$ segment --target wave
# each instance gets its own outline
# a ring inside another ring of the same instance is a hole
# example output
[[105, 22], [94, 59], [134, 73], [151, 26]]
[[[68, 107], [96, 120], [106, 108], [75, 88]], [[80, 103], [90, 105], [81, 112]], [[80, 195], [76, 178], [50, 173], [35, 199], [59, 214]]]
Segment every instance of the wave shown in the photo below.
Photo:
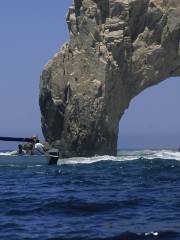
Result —
[[[58, 161], [58, 165], [69, 164], [90, 164], [103, 161], [124, 161], [143, 160], [155, 160], [159, 159], [164, 160], [173, 160], [180, 161], [180, 152], [173, 150], [132, 150], [128, 151], [122, 150], [123, 151], [119, 151], [117, 156], [112, 156], [106, 155], [102, 156], [84, 157], [75, 157], [71, 158], [61, 159]], [[12, 154], [15, 152], [10, 151], [8, 152], [0, 152], [0, 157], [18, 157]], [[28, 156], [33, 158], [35, 156]]]
[[106, 155], [102, 156], [86, 157], [72, 157], [74, 158], [61, 159], [58, 161], [58, 165], [67, 164], [90, 164], [102, 161], [124, 161], [143, 160], [155, 160], [159, 159], [164, 160], [175, 160], [180, 161], [180, 152], [172, 150], [149, 150], [123, 151], [125, 150], [118, 152], [118, 156], [112, 156]]
[[13, 156], [18, 153], [17, 152], [15, 149], [15, 151], [1, 152], [0, 151], [0, 156]]

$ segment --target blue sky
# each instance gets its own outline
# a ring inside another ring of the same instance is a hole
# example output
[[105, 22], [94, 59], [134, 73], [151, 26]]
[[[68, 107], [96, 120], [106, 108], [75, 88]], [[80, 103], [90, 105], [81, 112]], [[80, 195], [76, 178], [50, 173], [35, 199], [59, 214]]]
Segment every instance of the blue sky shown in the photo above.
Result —
[[180, 107], [179, 109], [180, 96], [179, 92], [180, 86], [180, 78], [170, 78], [153, 87], [149, 88], [144, 91], [138, 96], [133, 99], [128, 109], [125, 113], [120, 123], [119, 130], [120, 131], [118, 145], [122, 148], [177, 148], [180, 144]]
[[[68, 7], [72, 1], [68, 0], [1, 0], [0, 3], [0, 97], [0, 136], [11, 136], [28, 137], [34, 134], [38, 134], [42, 139], [42, 134], [40, 124], [40, 112], [38, 104], [39, 84], [39, 80], [43, 67], [52, 57], [69, 37], [65, 20]], [[126, 112], [120, 124], [121, 137], [118, 142], [121, 148], [176, 147], [180, 145], [180, 115], [178, 103], [180, 102], [180, 97], [179, 93], [180, 85], [180, 78], [168, 80], [157, 86], [147, 90], [133, 100], [129, 108]], [[15, 144], [4, 143], [0, 142], [0, 149], [15, 147]]]

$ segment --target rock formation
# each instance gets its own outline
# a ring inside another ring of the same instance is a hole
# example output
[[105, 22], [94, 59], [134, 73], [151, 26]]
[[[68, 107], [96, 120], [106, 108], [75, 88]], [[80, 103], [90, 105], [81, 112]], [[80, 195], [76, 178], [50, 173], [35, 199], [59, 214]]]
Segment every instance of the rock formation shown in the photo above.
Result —
[[172, 76], [180, 75], [180, 0], [74, 0], [74, 4], [69, 9], [67, 16], [67, 22], [70, 34], [70, 39], [45, 67], [41, 76], [40, 89], [40, 106], [42, 114], [42, 127], [44, 135], [47, 141], [54, 146], [59, 147], [67, 156], [90, 156], [96, 154], [116, 154], [119, 122], [125, 110], [127, 109], [132, 98], [148, 87], [156, 84]]

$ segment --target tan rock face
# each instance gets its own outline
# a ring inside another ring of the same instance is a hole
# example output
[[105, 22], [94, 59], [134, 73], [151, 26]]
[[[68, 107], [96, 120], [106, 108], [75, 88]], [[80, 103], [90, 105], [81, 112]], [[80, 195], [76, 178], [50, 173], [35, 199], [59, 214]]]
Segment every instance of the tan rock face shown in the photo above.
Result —
[[67, 22], [70, 34], [70, 39], [45, 67], [41, 76], [40, 89], [40, 106], [42, 114], [42, 126], [43, 132], [47, 141], [54, 146], [58, 147], [68, 156], [88, 156], [96, 154], [116, 154], [119, 121], [132, 98], [148, 87], [158, 83], [172, 76], [180, 76], [180, 0], [76, 0], [67, 13]]

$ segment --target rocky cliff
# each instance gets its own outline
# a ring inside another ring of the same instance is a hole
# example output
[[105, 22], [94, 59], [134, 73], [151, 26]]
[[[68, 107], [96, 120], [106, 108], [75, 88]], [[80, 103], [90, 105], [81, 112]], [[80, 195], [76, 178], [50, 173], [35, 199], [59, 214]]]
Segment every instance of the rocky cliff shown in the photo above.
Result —
[[96, 154], [116, 154], [119, 121], [127, 108], [132, 98], [148, 87], [158, 83], [172, 76], [180, 75], [180, 0], [74, 0], [73, 5], [69, 9], [67, 16], [67, 23], [70, 34], [70, 39], [69, 43], [65, 43], [61, 49], [45, 67], [42, 73], [40, 85], [40, 106], [42, 114], [42, 127], [45, 138], [48, 142], [64, 151], [67, 156], [88, 156]]

